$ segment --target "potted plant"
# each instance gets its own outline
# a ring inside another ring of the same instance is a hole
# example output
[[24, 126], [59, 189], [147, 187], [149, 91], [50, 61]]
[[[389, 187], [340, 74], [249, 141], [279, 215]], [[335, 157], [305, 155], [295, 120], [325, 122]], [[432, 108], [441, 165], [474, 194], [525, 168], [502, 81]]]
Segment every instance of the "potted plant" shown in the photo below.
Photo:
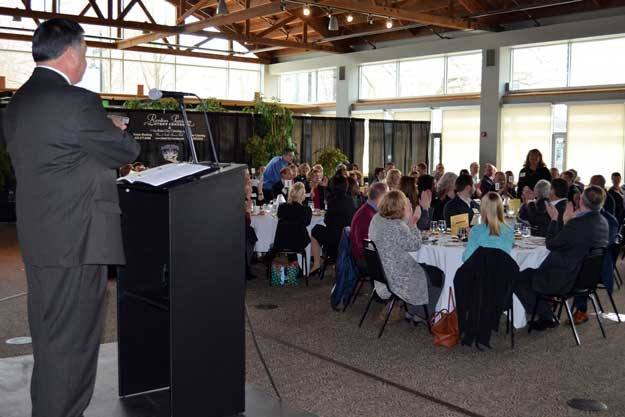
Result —
[[348, 157], [340, 150], [333, 147], [316, 150], [315, 154], [317, 163], [323, 166], [324, 172], [328, 174], [328, 176], [332, 175], [335, 171], [337, 166], [340, 164], [347, 164], [349, 161]]

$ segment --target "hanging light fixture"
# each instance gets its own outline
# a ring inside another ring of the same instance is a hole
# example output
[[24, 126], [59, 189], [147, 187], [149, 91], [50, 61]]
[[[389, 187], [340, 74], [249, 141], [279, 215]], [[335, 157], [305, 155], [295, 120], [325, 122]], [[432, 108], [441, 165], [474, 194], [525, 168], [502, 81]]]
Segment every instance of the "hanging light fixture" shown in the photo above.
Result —
[[354, 20], [354, 16], [350, 13], [349, 13], [346, 18], [346, 20], [349, 24], [350, 23]]
[[386, 27], [387, 29], [391, 29], [393, 26], [393, 22], [391, 18], [387, 18], [386, 23]]
[[373, 18], [371, 15], [368, 15], [367, 20], [368, 24], [372, 25], [374, 23]]
[[338, 31], [339, 29], [339, 25], [338, 18], [334, 15], [330, 15], [329, 19], [328, 30], [333, 31]]
[[305, 16], [309, 16], [311, 14], [311, 10], [309, 5], [308, 4], [304, 6], [303, 11], [303, 15]]
[[283, 0], [281, 0], [280, 3], [280, 7], [281, 11], [286, 11], [286, 2]]
[[216, 12], [217, 17], [218, 16], [227, 15], [229, 12], [225, 0], [219, 0]]

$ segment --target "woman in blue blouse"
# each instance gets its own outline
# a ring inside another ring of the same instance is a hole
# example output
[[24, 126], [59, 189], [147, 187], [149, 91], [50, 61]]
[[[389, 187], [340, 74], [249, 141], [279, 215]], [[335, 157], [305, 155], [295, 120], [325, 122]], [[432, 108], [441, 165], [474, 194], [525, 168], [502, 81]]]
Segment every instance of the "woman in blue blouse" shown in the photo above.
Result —
[[494, 248], [503, 250], [510, 255], [514, 242], [514, 233], [512, 229], [504, 223], [504, 213], [502, 200], [497, 192], [489, 192], [482, 198], [480, 211], [482, 224], [475, 226], [471, 229], [467, 246], [463, 254], [463, 261], [466, 261], [478, 247]]

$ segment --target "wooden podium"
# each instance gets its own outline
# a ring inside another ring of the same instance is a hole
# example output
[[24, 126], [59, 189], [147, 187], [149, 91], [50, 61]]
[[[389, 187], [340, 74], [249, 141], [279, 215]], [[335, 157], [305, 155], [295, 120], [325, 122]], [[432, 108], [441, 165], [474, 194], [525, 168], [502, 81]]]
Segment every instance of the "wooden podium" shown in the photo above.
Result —
[[244, 316], [245, 266], [245, 241], [243, 165], [228, 165], [215, 172], [166, 187], [154, 187], [119, 184], [119, 190], [126, 264], [119, 272], [118, 293], [119, 396], [124, 397], [138, 395], [161, 389], [169, 389], [170, 415], [174, 417], [223, 417], [243, 413], [245, 406], [245, 325]]

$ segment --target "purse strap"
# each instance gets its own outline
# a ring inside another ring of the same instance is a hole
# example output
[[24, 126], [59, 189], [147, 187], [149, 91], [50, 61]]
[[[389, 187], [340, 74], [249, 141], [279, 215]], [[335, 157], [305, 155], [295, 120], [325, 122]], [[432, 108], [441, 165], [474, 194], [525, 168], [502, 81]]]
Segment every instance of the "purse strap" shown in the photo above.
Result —
[[[450, 311], [454, 311], [456, 308], [454, 295], [453, 291], [453, 287], [450, 287], [449, 289], [448, 306], [448, 310]], [[453, 309], [452, 307], [453, 305]]]

